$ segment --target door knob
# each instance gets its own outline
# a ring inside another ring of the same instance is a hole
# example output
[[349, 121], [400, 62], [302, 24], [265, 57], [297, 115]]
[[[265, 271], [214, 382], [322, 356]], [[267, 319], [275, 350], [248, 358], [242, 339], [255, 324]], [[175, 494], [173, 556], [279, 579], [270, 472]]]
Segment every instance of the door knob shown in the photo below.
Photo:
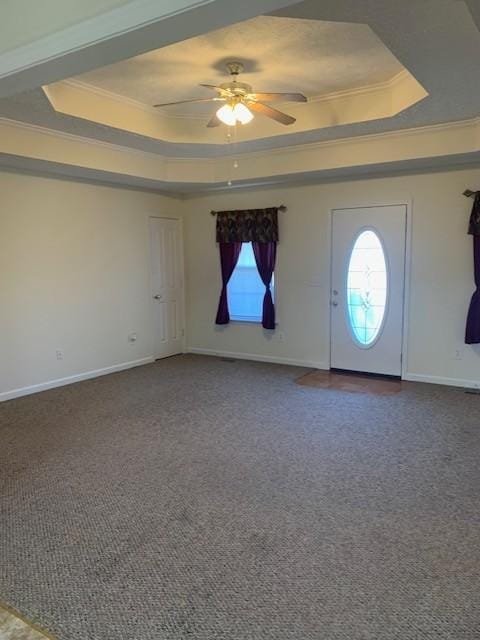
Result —
[[156, 300], [162, 300], [162, 295], [158, 294], [157, 294], [152, 297]]

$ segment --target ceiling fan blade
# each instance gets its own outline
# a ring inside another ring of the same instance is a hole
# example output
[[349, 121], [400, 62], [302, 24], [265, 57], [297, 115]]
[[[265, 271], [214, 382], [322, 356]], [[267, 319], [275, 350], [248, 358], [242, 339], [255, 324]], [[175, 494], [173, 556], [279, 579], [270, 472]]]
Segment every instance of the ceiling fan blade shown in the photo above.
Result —
[[290, 125], [295, 123], [296, 119], [268, 105], [264, 104], [260, 102], [249, 101], [247, 105], [250, 110], [261, 114], [266, 116], [282, 124], [286, 125]]
[[226, 99], [219, 97], [212, 97], [210, 98], [205, 98], [185, 100], [173, 102], [157, 104], [153, 105], [155, 107], [161, 107], [177, 105], [183, 104], [204, 103], [215, 101], [223, 101]]
[[212, 117], [207, 124], [207, 127], [210, 128], [216, 127], [221, 125], [221, 122], [215, 113]]
[[221, 95], [234, 96], [234, 93], [230, 90], [216, 85], [206, 84], [200, 83], [199, 86], [215, 90], [216, 91]]
[[299, 93], [268, 93], [264, 92], [262, 93], [254, 93], [248, 94], [248, 99], [258, 100], [268, 102], [274, 101], [297, 102], [307, 102], [307, 98], [303, 94]]

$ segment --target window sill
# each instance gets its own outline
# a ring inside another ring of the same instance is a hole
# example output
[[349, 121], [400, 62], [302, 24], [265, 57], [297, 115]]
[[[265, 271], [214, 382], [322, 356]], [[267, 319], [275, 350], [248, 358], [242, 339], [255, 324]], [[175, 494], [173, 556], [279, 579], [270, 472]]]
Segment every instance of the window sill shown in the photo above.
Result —
[[261, 324], [262, 320], [262, 318], [255, 318], [235, 317], [231, 317], [230, 319], [231, 323], [250, 324]]

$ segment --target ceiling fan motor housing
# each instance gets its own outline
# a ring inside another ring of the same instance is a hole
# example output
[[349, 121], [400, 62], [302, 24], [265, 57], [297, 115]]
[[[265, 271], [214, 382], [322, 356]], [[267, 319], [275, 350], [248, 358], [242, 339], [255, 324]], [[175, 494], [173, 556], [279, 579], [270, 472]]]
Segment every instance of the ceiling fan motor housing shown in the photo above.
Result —
[[233, 61], [226, 64], [227, 69], [230, 75], [234, 76], [238, 75], [244, 71], [244, 66], [241, 62], [235, 61]]
[[252, 87], [245, 83], [233, 81], [234, 82], [224, 83], [220, 85], [219, 84], [220, 88], [235, 94], [237, 96], [242, 97], [247, 94], [252, 93]]

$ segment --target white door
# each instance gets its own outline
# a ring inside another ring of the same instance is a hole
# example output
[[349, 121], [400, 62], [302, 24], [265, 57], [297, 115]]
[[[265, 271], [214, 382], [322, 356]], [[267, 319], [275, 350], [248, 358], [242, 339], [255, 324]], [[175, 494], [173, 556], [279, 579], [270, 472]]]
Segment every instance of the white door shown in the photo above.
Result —
[[184, 318], [183, 305], [183, 276], [181, 242], [181, 228], [179, 220], [173, 219], [151, 217], [150, 226], [152, 289], [152, 296], [151, 300], [153, 309], [155, 329], [154, 356], [161, 358], [177, 354], [183, 351]]
[[331, 367], [338, 369], [401, 376], [406, 234], [406, 205], [393, 205], [352, 209], [339, 209], [333, 211], [332, 234], [331, 328]]

